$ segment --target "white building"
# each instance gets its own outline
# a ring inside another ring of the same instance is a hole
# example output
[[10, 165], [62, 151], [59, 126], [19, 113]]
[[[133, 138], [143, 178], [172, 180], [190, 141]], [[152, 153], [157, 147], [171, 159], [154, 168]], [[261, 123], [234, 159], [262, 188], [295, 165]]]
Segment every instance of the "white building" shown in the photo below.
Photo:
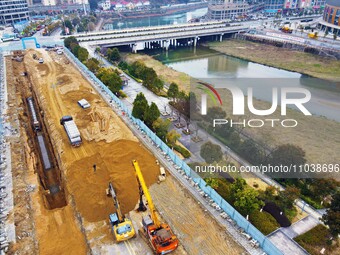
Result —
[[102, 1], [98, 3], [98, 6], [102, 8], [104, 10], [110, 10], [111, 6], [111, 4], [110, 0], [104, 0], [106, 1]]

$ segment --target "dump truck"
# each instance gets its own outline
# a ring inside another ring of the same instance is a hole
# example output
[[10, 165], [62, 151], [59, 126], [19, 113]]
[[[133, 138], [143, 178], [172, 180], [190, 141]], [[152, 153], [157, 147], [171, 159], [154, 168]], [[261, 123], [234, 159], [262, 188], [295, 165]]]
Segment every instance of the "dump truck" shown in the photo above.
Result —
[[142, 227], [138, 231], [143, 240], [151, 247], [155, 254], [160, 255], [169, 253], [173, 251], [177, 248], [179, 244], [179, 240], [173, 232], [169, 225], [165, 223], [161, 223], [157, 215], [156, 210], [145, 182], [141, 171], [138, 162], [135, 160], [132, 161], [135, 170], [137, 181], [139, 186], [140, 198], [139, 206], [138, 210], [142, 211], [146, 210], [146, 206], [143, 203], [142, 196], [144, 195], [147, 201], [149, 209], [150, 215], [144, 216], [142, 219]]
[[82, 141], [79, 130], [78, 129], [72, 117], [70, 116], [63, 116], [60, 121], [60, 124], [63, 125], [68, 137], [70, 142], [72, 146], [77, 147], [81, 145]]
[[112, 197], [116, 211], [117, 212], [109, 215], [109, 219], [112, 230], [112, 232], [117, 242], [120, 242], [128, 240], [136, 236], [136, 233], [131, 220], [124, 216], [121, 211], [120, 208], [119, 202], [115, 191], [111, 182], [109, 183], [109, 187], [107, 190], [107, 195]]

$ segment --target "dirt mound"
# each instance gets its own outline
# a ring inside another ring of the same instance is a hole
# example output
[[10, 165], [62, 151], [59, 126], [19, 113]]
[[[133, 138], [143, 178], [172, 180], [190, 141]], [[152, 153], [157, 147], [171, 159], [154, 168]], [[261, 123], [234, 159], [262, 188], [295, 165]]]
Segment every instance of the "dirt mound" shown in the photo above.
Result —
[[[159, 172], [159, 166], [155, 163], [155, 159], [152, 155], [136, 142], [124, 140], [120, 140], [109, 144], [102, 143], [100, 150], [95, 154], [87, 158], [76, 161], [68, 168], [67, 175], [69, 190], [74, 196], [77, 208], [82, 215], [87, 221], [92, 222], [106, 220], [109, 214], [115, 211], [114, 210], [112, 199], [106, 196], [105, 191], [109, 182], [112, 182], [117, 193], [118, 198], [121, 204], [122, 213], [126, 213], [133, 210], [138, 201], [138, 187], [133, 167], [131, 161], [134, 159], [138, 160], [145, 179], [148, 185], [157, 181], [157, 176]], [[93, 165], [96, 164], [96, 170], [94, 173]]]

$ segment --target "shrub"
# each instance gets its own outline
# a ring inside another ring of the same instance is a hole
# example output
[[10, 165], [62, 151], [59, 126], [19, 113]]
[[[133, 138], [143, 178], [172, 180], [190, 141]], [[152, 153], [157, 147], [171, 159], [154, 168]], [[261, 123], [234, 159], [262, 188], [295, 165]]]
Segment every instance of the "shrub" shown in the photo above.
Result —
[[260, 212], [261, 211], [254, 211], [254, 212], [250, 214], [249, 219], [252, 224], [260, 231], [265, 235], [267, 235], [279, 228], [280, 226], [273, 216], [268, 213], [264, 211]]
[[190, 152], [186, 149], [178, 145], [174, 145], [173, 148], [175, 150], [181, 154], [184, 158], [189, 158], [191, 156]]

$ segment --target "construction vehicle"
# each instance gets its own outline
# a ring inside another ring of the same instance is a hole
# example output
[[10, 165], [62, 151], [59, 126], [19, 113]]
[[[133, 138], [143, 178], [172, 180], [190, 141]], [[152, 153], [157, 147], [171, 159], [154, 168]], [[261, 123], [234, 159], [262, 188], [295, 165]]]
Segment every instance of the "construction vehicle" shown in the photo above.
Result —
[[149, 209], [151, 216], [146, 216], [142, 218], [142, 227], [138, 230], [141, 237], [147, 242], [154, 252], [154, 253], [158, 255], [165, 254], [169, 253], [175, 250], [179, 246], [179, 241], [172, 231], [169, 225], [165, 223], [161, 223], [157, 215], [156, 210], [145, 182], [141, 171], [138, 162], [135, 160], [132, 161], [136, 174], [137, 181], [139, 185], [140, 199], [139, 210], [143, 211], [147, 210], [143, 203], [142, 196], [144, 195], [146, 199]]
[[292, 29], [286, 26], [284, 26], [280, 28], [281, 31], [285, 33], [291, 33], [294, 31]]
[[308, 36], [309, 38], [313, 39], [317, 39], [318, 37], [318, 32], [311, 32], [313, 33], [309, 33]]
[[120, 208], [119, 202], [116, 195], [115, 191], [111, 182], [109, 183], [109, 187], [107, 190], [107, 195], [111, 196], [113, 200], [116, 209], [116, 213], [111, 214], [109, 215], [109, 219], [114, 237], [119, 242], [125, 241], [132, 238], [136, 236], [136, 233], [131, 220], [124, 216], [121, 211]]
[[63, 116], [60, 121], [60, 124], [63, 125], [68, 137], [70, 142], [72, 146], [77, 147], [81, 145], [82, 141], [79, 130], [78, 129], [72, 117], [70, 116]]

